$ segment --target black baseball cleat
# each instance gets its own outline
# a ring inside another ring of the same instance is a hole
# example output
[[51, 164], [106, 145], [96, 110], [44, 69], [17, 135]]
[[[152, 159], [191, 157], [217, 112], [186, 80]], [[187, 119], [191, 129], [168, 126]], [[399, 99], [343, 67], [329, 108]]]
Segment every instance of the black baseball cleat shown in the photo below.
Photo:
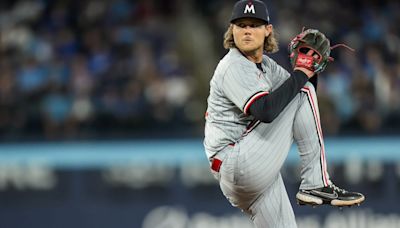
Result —
[[307, 205], [316, 206], [324, 204], [328, 204], [339, 207], [348, 206], [358, 205], [364, 201], [365, 199], [364, 195], [360, 193], [347, 191], [338, 187], [333, 184], [328, 185], [328, 186], [320, 188], [308, 190], [300, 190], [296, 195], [297, 200], [298, 204], [303, 205]]

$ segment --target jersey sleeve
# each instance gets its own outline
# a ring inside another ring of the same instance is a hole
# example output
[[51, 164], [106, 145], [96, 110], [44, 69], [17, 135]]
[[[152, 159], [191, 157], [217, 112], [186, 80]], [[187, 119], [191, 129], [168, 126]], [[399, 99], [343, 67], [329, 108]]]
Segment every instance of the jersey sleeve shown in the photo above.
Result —
[[240, 110], [246, 114], [249, 114], [249, 109], [252, 103], [259, 98], [268, 94], [271, 87], [265, 80], [262, 80], [263, 76], [261, 71], [258, 70], [255, 66], [253, 67], [246, 65], [236, 64], [232, 64], [227, 70], [224, 76], [224, 79], [222, 83], [222, 89], [227, 98], [231, 100]]

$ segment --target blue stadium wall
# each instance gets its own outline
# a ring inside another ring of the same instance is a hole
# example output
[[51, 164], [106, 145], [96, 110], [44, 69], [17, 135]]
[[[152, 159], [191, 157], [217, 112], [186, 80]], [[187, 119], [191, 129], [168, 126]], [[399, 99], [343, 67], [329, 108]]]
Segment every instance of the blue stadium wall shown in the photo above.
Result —
[[[203, 227], [212, 228], [240, 228], [252, 227], [247, 217], [229, 205], [222, 194], [216, 182], [209, 173], [207, 160], [203, 150], [201, 139], [186, 140], [100, 141], [9, 144], [0, 144], [0, 228], [10, 228], [30, 227], [37, 228], [91, 227], [102, 228], [110, 227], [127, 228], [199, 228]], [[370, 137], [368, 138], [327, 138], [326, 145], [329, 172], [337, 185], [365, 193], [367, 201], [359, 207], [338, 209], [325, 206], [315, 208], [298, 206], [294, 199], [299, 184], [298, 173], [298, 156], [294, 145], [282, 170], [287, 190], [297, 217], [299, 227], [316, 228], [400, 227], [400, 141], [398, 137]]]

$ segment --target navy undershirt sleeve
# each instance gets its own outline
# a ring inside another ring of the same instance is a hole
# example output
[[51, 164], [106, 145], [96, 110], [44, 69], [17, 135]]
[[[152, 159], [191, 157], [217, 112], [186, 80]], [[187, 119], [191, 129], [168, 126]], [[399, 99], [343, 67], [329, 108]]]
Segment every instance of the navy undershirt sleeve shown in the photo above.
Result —
[[317, 92], [318, 77], [318, 75], [317, 75], [313, 76], [313, 77], [309, 79], [309, 82], [313, 84], [314, 87], [316, 92]]
[[249, 110], [251, 115], [252, 115], [257, 119], [263, 122], [269, 123], [273, 121], [281, 112], [287, 105], [298, 93], [308, 80], [308, 76], [301, 71], [295, 71], [279, 88], [272, 92], [254, 101], [251, 105]]

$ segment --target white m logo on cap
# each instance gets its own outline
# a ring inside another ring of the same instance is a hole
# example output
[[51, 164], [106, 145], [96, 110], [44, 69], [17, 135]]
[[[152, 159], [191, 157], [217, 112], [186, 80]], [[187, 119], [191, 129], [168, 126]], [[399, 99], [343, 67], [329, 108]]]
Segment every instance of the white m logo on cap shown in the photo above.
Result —
[[253, 4], [248, 4], [245, 6], [244, 13], [247, 13], [252, 12], [250, 13], [255, 14], [255, 9]]

